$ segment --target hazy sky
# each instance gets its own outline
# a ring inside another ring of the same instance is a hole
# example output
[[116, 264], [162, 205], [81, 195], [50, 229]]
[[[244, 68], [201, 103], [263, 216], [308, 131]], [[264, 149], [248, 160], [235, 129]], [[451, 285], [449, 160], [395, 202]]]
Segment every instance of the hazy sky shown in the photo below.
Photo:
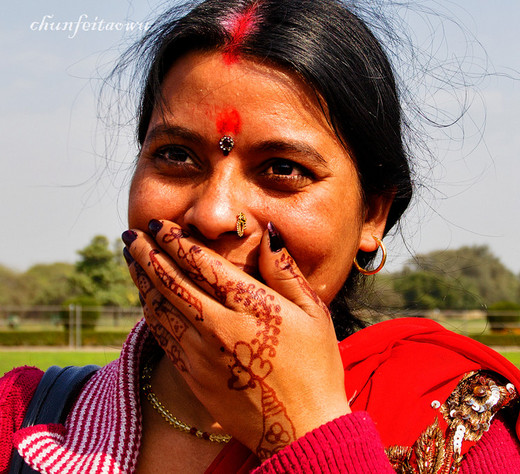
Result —
[[[121, 31], [64, 31], [50, 31], [50, 22], [87, 22], [110, 23], [143, 22], [163, 2], [122, 0], [104, 1], [25, 0], [21, 2], [2, 2], [0, 9], [0, 40], [2, 61], [0, 115], [1, 132], [0, 215], [1, 228], [0, 263], [22, 271], [35, 263], [76, 260], [76, 250], [85, 246], [95, 234], [103, 234], [115, 240], [126, 227], [127, 186], [135, 150], [128, 146], [127, 132], [120, 133], [118, 151], [105, 161], [107, 135], [96, 110], [100, 75], [106, 72], [117, 56], [124, 38]], [[447, 25], [445, 35], [440, 26], [434, 25], [436, 50], [442, 58], [464, 57], [463, 66], [470, 69], [468, 96], [471, 106], [464, 117], [465, 137], [461, 143], [459, 129], [455, 126], [447, 132], [452, 139], [440, 134], [429, 146], [436, 160], [419, 160], [418, 175], [425, 177], [431, 191], [423, 191], [409, 215], [402, 233], [410, 250], [405, 249], [400, 238], [390, 245], [390, 268], [395, 269], [414, 252], [454, 248], [464, 245], [485, 244], [513, 271], [520, 272], [520, 191], [518, 183], [520, 174], [520, 59], [517, 30], [520, 19], [520, 2], [513, 0], [484, 1], [480, 0], [431, 0], [428, 4], [458, 18], [470, 32], [465, 41]], [[452, 109], [454, 100], [446, 90], [432, 97], [438, 107]], [[430, 36], [419, 20], [415, 20], [418, 37]], [[483, 64], [488, 73], [497, 73], [482, 78]], [[473, 41], [480, 41], [488, 56]]]

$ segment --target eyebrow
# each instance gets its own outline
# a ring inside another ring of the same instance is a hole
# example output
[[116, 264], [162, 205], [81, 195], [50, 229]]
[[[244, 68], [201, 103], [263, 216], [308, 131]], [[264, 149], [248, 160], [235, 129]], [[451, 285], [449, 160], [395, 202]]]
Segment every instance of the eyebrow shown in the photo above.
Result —
[[143, 146], [150, 142], [157, 139], [165, 136], [171, 138], [181, 138], [192, 141], [197, 142], [204, 142], [204, 137], [200, 134], [196, 132], [185, 127], [180, 126], [176, 125], [158, 125], [147, 132], [145, 140]]
[[328, 163], [326, 159], [314, 148], [306, 143], [298, 141], [267, 140], [265, 141], [254, 143], [251, 147], [251, 149], [258, 152], [271, 153], [275, 153], [279, 152], [284, 153], [295, 153], [308, 156], [319, 164], [326, 166]]
[[[327, 166], [328, 162], [315, 148], [304, 142], [288, 140], [266, 140], [253, 143], [250, 147], [251, 151], [262, 153], [294, 153], [306, 156], [320, 165]], [[147, 132], [145, 141], [143, 146], [152, 141], [165, 136], [171, 138], [181, 138], [195, 142], [202, 143], [206, 141], [203, 135], [188, 128], [177, 125], [158, 125]]]

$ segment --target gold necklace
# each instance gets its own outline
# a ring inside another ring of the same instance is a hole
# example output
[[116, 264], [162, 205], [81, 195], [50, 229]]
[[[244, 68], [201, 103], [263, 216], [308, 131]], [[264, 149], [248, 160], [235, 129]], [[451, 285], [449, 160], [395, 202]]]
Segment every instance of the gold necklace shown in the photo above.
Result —
[[231, 438], [231, 435], [212, 434], [198, 430], [198, 429], [183, 422], [174, 416], [158, 399], [156, 394], [152, 390], [151, 383], [150, 385], [152, 371], [153, 369], [149, 362], [148, 362], [143, 369], [141, 377], [142, 381], [142, 389], [151, 405], [172, 427], [180, 431], [197, 437], [198, 438], [219, 443], [228, 443]]

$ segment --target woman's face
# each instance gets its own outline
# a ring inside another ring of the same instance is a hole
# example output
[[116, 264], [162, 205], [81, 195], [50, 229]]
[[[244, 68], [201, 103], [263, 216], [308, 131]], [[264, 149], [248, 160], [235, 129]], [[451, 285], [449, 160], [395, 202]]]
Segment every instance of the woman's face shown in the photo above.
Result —
[[[129, 205], [129, 226], [146, 231], [150, 218], [172, 220], [191, 232], [205, 244], [248, 273], [258, 276], [257, 264], [259, 243], [268, 222], [272, 221], [282, 235], [287, 248], [318, 295], [328, 304], [343, 285], [358, 250], [373, 251], [377, 247], [371, 235], [382, 236], [388, 205], [377, 204], [375, 211], [365, 208], [355, 165], [331, 129], [310, 88], [282, 70], [244, 59], [231, 63], [219, 53], [191, 53], [178, 60], [166, 76], [162, 88], [163, 102], [153, 112], [131, 186]], [[241, 211], [246, 217], [247, 225], [243, 238], [236, 234], [236, 218]], [[234, 147], [226, 156], [219, 146], [219, 141], [225, 135], [233, 137]]]

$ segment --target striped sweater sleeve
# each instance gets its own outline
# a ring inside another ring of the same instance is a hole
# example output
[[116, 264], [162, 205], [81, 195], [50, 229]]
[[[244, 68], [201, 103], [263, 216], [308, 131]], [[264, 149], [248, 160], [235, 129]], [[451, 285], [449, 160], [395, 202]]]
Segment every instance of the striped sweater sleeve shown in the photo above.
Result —
[[34, 367], [25, 366], [14, 369], [3, 376], [0, 380], [0, 472], [7, 472], [13, 447], [13, 433], [20, 428], [22, 422], [29, 403], [43, 374], [41, 370]]

